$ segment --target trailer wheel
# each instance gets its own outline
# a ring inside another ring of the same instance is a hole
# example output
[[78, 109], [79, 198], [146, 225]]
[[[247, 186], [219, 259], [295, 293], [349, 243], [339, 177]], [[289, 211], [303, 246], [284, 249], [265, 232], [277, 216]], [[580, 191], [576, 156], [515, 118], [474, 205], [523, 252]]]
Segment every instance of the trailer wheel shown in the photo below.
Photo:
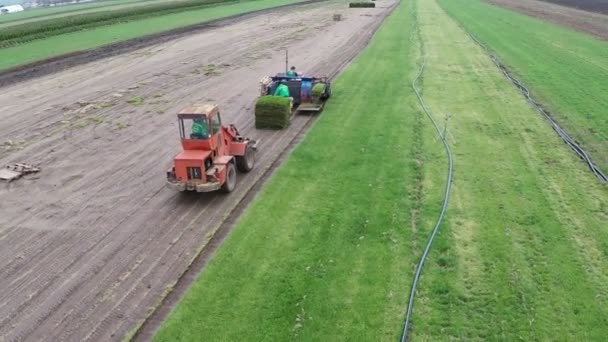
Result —
[[231, 192], [235, 189], [236, 185], [236, 172], [235, 167], [233, 162], [227, 164], [226, 168], [226, 179], [224, 183], [221, 188], [221, 191], [225, 193], [229, 193]]
[[254, 168], [255, 160], [255, 154], [256, 154], [251, 144], [246, 145], [245, 154], [242, 156], [237, 156], [235, 157], [236, 161], [236, 165], [239, 171], [246, 173], [250, 171]]
[[326, 86], [326, 90], [324, 95], [324, 99], [329, 99], [331, 97], [332, 93], [331, 83], [328, 82]]

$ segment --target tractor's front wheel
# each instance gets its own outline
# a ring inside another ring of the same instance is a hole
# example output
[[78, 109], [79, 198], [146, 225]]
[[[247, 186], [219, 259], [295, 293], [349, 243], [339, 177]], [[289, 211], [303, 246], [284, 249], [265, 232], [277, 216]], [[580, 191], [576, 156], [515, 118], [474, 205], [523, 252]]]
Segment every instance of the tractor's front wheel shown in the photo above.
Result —
[[250, 171], [254, 168], [255, 160], [255, 151], [252, 145], [248, 143], [245, 150], [245, 154], [242, 156], [236, 156], [236, 163], [237, 167], [240, 172], [246, 173]]
[[229, 193], [233, 191], [235, 189], [236, 185], [236, 177], [237, 177], [235, 168], [234, 163], [231, 162], [226, 165], [226, 178], [224, 183], [221, 188], [221, 191], [225, 193]]

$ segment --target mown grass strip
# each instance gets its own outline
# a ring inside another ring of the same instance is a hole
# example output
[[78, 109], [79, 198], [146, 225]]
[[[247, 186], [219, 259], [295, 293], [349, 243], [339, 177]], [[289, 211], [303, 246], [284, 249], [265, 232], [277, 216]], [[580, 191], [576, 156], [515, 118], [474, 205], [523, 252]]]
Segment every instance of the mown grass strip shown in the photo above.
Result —
[[232, 0], [190, 0], [186, 1], [164, 3], [114, 10], [104, 11], [86, 14], [81, 14], [43, 20], [32, 23], [26, 23], [3, 28], [0, 32], [0, 48], [5, 48], [32, 41], [37, 39], [41, 39], [72, 32], [108, 25], [175, 13], [207, 7], [214, 4], [218, 4], [231, 1]]
[[175, 13], [124, 23], [120, 23], [77, 32], [67, 33], [22, 44], [15, 47], [0, 49], [0, 71], [13, 67], [65, 54], [94, 48], [135, 38], [201, 23], [230, 16], [299, 2], [301, 0], [257, 0], [242, 3], [230, 4]]
[[[456, 163], [449, 215], [436, 241], [420, 284], [411, 340], [433, 341], [442, 340], [540, 340], [600, 341], [604, 339], [608, 312], [608, 231], [608, 193], [585, 168], [496, 67], [488, 57], [434, 1], [418, 1], [422, 33], [428, 57], [426, 71], [423, 75], [423, 89], [426, 102], [438, 120], [449, 112], [448, 135]], [[515, 43], [526, 38], [506, 36], [504, 44]], [[422, 191], [431, 191], [441, 185], [428, 183]]]
[[412, 231], [412, 222], [418, 222], [419, 214], [413, 211], [419, 201], [420, 147], [417, 143], [420, 113], [416, 109], [407, 81], [413, 77], [411, 22], [406, 2], [402, 2], [374, 38], [371, 44], [334, 84], [334, 93], [320, 119], [250, 207], [199, 278], [159, 331], [155, 341], [191, 341], [203, 336], [205, 340], [274, 341], [309, 340], [323, 341], [352, 340], [368, 341], [396, 340], [400, 334], [408, 287], [418, 248], [411, 249], [419, 232], [425, 236], [422, 230]]
[[565, 130], [584, 146], [601, 170], [608, 170], [608, 97], [604, 95], [608, 92], [608, 43], [584, 34], [475, 0], [443, 1], [439, 3], [469, 31], [498, 55], [509, 68], [532, 92], [534, 97], [547, 106]]

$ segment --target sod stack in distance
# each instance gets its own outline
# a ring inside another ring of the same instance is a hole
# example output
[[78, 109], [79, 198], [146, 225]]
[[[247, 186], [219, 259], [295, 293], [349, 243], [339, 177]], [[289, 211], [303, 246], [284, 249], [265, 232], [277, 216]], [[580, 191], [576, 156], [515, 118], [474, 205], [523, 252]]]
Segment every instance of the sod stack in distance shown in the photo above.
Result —
[[255, 110], [255, 126], [259, 129], [281, 129], [289, 126], [291, 114], [290, 105], [290, 99], [285, 97], [271, 96], [263, 96], [257, 99]]
[[350, 8], [375, 8], [375, 3], [371, 2], [352, 2], [348, 4]]

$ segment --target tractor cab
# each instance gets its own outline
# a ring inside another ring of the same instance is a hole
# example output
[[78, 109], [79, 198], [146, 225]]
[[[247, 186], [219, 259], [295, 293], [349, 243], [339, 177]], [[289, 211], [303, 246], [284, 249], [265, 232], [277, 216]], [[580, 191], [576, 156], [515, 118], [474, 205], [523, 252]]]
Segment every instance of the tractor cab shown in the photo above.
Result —
[[186, 108], [178, 114], [178, 123], [182, 146], [184, 150], [213, 150], [217, 149], [219, 140], [216, 136], [220, 132], [222, 127], [220, 113], [217, 105], [213, 104], [205, 104], [201, 105], [194, 105]]

